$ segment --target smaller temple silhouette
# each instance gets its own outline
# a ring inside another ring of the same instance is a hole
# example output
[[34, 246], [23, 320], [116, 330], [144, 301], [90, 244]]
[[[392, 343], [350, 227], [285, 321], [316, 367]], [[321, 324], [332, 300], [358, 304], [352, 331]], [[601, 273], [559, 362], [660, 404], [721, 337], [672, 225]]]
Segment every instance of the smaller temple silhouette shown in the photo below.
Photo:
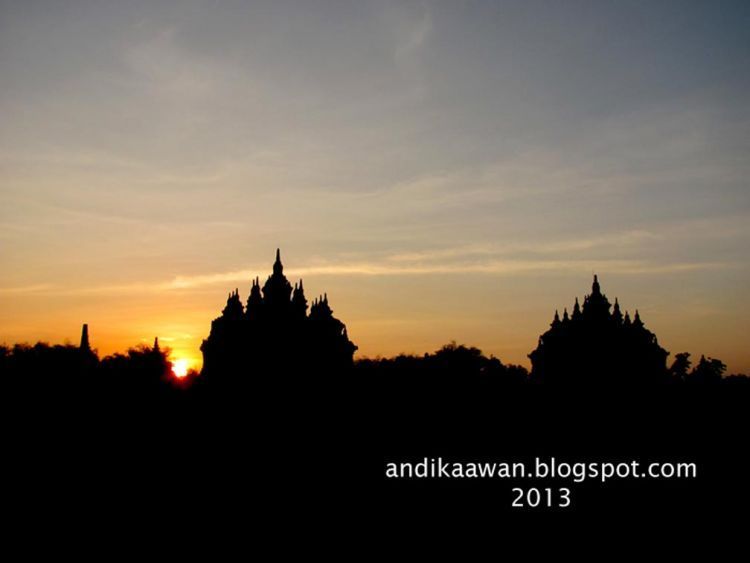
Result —
[[92, 351], [90, 344], [89, 337], [88, 324], [84, 323], [82, 327], [82, 332], [79, 346], [79, 350], [83, 353], [91, 353]]
[[81, 368], [91, 370], [98, 362], [98, 356], [91, 346], [89, 334], [89, 326], [85, 322], [82, 326], [81, 336], [78, 350], [78, 354], [81, 364]]
[[540, 336], [537, 348], [528, 355], [532, 363], [531, 380], [550, 384], [622, 384], [651, 383], [664, 380], [667, 372], [666, 361], [669, 353], [659, 345], [656, 336], [645, 327], [637, 310], [632, 320], [627, 310], [624, 315], [616, 298], [613, 306], [602, 292], [598, 279], [595, 274], [591, 294], [585, 296], [582, 307], [576, 297], [571, 315], [565, 308], [561, 319], [557, 310], [549, 330]]
[[231, 374], [254, 373], [264, 375], [279, 373], [294, 375], [316, 369], [335, 372], [351, 367], [357, 346], [349, 339], [345, 324], [334, 317], [326, 293], [312, 301], [309, 313], [302, 280], [292, 286], [284, 274], [279, 249], [277, 251], [272, 273], [261, 287], [259, 278], [252, 280], [249, 296], [244, 307], [237, 288], [229, 294], [221, 316], [212, 321], [210, 335], [202, 342], [203, 364], [202, 374], [212, 379]]

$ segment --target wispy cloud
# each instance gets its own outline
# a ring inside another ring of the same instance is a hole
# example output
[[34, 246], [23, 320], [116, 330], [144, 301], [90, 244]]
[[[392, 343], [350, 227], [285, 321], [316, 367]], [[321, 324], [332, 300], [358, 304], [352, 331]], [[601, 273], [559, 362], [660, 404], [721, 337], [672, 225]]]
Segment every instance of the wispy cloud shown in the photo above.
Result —
[[595, 238], [581, 239], [576, 238], [558, 241], [529, 243], [474, 244], [430, 250], [394, 254], [387, 257], [387, 261], [418, 263], [449, 259], [468, 259], [485, 256], [492, 256], [522, 253], [537, 254], [557, 254], [567, 252], [582, 251], [615, 246], [622, 247], [646, 244], [651, 241], [660, 240], [662, 236], [654, 232], [646, 230], [634, 230], [623, 232], [614, 233]]
[[[325, 276], [413, 276], [482, 274], [499, 276], [540, 272], [568, 273], [594, 270], [611, 274], [634, 275], [655, 275], [704, 270], [716, 270], [732, 268], [738, 265], [730, 262], [685, 262], [657, 263], [635, 260], [512, 260], [494, 259], [478, 260], [468, 263], [440, 263], [408, 265], [399, 257], [395, 260], [387, 258], [378, 262], [345, 262], [320, 264], [288, 269], [287, 273], [290, 278]], [[266, 266], [257, 268], [206, 274], [180, 276], [161, 282], [106, 285], [80, 288], [69, 288], [43, 284], [20, 287], [0, 288], [0, 295], [14, 295], [36, 293], [59, 295], [132, 294], [143, 294], [190, 290], [212, 287], [246, 286], [249, 281], [267, 270]]]
[[9, 296], [55, 291], [55, 286], [48, 284], [31, 284], [31, 285], [8, 287], [0, 287], [0, 295]]

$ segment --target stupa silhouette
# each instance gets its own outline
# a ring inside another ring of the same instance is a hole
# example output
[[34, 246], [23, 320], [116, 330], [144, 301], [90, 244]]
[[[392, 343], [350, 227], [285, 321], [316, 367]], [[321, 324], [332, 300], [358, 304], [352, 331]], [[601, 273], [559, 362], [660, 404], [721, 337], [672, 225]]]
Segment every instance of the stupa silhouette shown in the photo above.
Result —
[[292, 286], [284, 274], [279, 249], [277, 249], [272, 273], [261, 287], [259, 279], [252, 280], [251, 288], [246, 307], [242, 303], [238, 289], [230, 293], [221, 315], [212, 322], [210, 334], [202, 343], [203, 363], [202, 375], [214, 380], [247, 373], [270, 375], [279, 372], [289, 375], [313, 369], [335, 372], [350, 367], [357, 347], [349, 338], [344, 323], [334, 317], [326, 293], [314, 300], [309, 313], [302, 280]]

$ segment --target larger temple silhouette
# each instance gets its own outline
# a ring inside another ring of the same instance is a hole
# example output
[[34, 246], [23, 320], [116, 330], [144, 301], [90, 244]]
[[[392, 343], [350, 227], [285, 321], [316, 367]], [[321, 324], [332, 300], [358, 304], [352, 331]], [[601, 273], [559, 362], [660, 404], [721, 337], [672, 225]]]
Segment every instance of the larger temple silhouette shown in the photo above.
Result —
[[333, 372], [351, 367], [357, 346], [349, 339], [345, 324], [334, 317], [326, 293], [314, 300], [309, 313], [302, 280], [292, 287], [284, 274], [279, 249], [277, 249], [273, 272], [261, 287], [258, 277], [253, 280], [245, 308], [242, 303], [238, 289], [230, 293], [221, 315], [212, 322], [210, 336], [200, 345], [204, 360], [202, 374], [213, 380], [224, 375], [252, 372], [269, 375], [280, 372], [293, 375], [295, 370], [307, 371], [317, 368]]
[[653, 383], [665, 378], [667, 373], [666, 360], [669, 353], [660, 346], [655, 335], [646, 329], [637, 310], [632, 321], [628, 312], [623, 315], [617, 298], [613, 306], [602, 292], [596, 274], [590, 295], [585, 296], [582, 308], [576, 298], [571, 316], [565, 308], [562, 320], [556, 310], [550, 329], [540, 336], [537, 348], [529, 354], [532, 365], [531, 378], [536, 381], [552, 384], [616, 384]]

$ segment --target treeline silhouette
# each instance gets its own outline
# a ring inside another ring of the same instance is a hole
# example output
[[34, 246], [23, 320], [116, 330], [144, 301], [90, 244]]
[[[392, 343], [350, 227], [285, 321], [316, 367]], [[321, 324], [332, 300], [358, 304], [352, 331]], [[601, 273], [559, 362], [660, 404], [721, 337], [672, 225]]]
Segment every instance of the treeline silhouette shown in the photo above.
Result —
[[528, 381], [528, 371], [525, 367], [517, 365], [505, 365], [497, 357], [484, 355], [480, 349], [451, 342], [433, 353], [426, 353], [422, 356], [402, 354], [389, 358], [364, 358], [355, 361], [353, 371], [356, 375], [375, 379], [422, 380], [450, 380], [460, 378], [492, 378], [509, 385], [517, 385]]
[[95, 351], [82, 349], [78, 346], [39, 342], [33, 345], [19, 344], [12, 346], [0, 346], [0, 372], [4, 393], [12, 392], [22, 396], [31, 394], [40, 399], [51, 398], [58, 400], [112, 399], [123, 400], [140, 399], [144, 400], [169, 398], [187, 387], [198, 372], [192, 372], [182, 379], [175, 378], [169, 358], [170, 350], [141, 344], [122, 352], [99, 358]]
[[[56, 345], [40, 342], [33, 344], [0, 345], [0, 371], [3, 390], [48, 395], [54, 397], [140, 399], [177, 399], [215, 388], [211, 375], [201, 375], [194, 369], [180, 379], [173, 374], [169, 348], [140, 344], [122, 353], [116, 353], [99, 358], [96, 352], [71, 345]], [[291, 374], [271, 365], [254, 365], [254, 370], [245, 370], [243, 364], [220, 375], [221, 389], [229, 391], [257, 387], [263, 382], [273, 382], [275, 376], [281, 385], [289, 382], [322, 383], [352, 378], [375, 385], [400, 387], [437, 385], [470, 386], [480, 380], [502, 388], [544, 385], [531, 378], [527, 369], [519, 365], [505, 364], [497, 357], [484, 355], [479, 348], [458, 344], [454, 341], [431, 353], [357, 359], [350, 368], [326, 372], [308, 373], [301, 369]], [[744, 374], [725, 375], [726, 366], [720, 359], [702, 357], [695, 365], [691, 362], [690, 353], [677, 353], [671, 365], [652, 385], [723, 386], [750, 385], [750, 378]], [[642, 383], [642, 379], [635, 373], [632, 381]], [[601, 374], [606, 381], [606, 367]], [[622, 380], [617, 381], [618, 386], [623, 386]]]

